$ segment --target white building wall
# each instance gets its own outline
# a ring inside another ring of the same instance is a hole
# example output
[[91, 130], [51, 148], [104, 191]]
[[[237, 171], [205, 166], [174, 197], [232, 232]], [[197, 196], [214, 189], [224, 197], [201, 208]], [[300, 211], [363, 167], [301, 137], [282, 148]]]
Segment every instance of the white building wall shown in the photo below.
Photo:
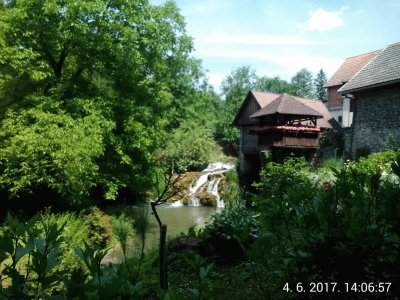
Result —
[[333, 108], [329, 109], [329, 111], [337, 122], [342, 126], [343, 122], [343, 109], [341, 108], [336, 108], [332, 109]]
[[353, 119], [353, 112], [350, 111], [350, 99], [344, 97], [343, 100], [343, 107], [342, 118], [343, 122], [342, 123], [342, 127], [346, 128], [347, 127], [351, 127], [351, 126]]

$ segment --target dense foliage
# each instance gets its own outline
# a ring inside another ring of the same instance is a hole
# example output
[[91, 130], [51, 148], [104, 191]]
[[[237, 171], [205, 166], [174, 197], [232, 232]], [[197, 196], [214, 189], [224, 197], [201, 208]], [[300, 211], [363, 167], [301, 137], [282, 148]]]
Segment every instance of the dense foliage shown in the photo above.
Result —
[[[156, 160], [167, 158], [171, 160], [183, 159], [185, 167], [195, 168], [198, 164], [191, 155], [180, 151], [173, 153], [164, 146], [172, 138], [178, 143], [181, 135], [189, 135], [188, 127], [199, 127], [196, 144], [200, 154], [209, 152], [215, 130], [215, 114], [219, 99], [206, 82], [199, 62], [189, 56], [193, 45], [190, 37], [186, 34], [184, 21], [173, 1], [157, 7], [150, 5], [147, 0], [123, 1], [57, 1], [53, 0], [41, 1], [25, 0], [20, 1], [1, 1], [2, 9], [0, 20], [0, 113], [0, 190], [9, 199], [32, 197], [36, 200], [47, 193], [54, 196], [45, 205], [58, 205], [61, 200], [68, 205], [77, 205], [87, 200], [100, 199], [136, 198], [151, 189], [152, 175], [159, 164]], [[155, 155], [166, 148], [167, 154]]]
[[[185, 250], [171, 250], [168, 257], [170, 287], [167, 293], [161, 293], [158, 287], [157, 257], [154, 253], [132, 257], [130, 237], [140, 235], [146, 231], [144, 218], [131, 219], [123, 215], [114, 218], [112, 222], [114, 241], [118, 242], [123, 253], [119, 264], [108, 266], [100, 264], [107, 253], [88, 238], [91, 234], [88, 220], [94, 217], [89, 215], [64, 214], [58, 216], [48, 212], [25, 223], [9, 216], [0, 231], [0, 269], [1, 279], [0, 294], [9, 298], [40, 297], [45, 299], [56, 295], [69, 299], [84, 296], [91, 299], [107, 299], [123, 297], [155, 299], [166, 297], [173, 299], [208, 299], [217, 293], [220, 299], [241, 299], [249, 297], [253, 299], [318, 299], [322, 296], [329, 299], [337, 299], [337, 293], [331, 291], [334, 282], [343, 289], [345, 282], [351, 284], [346, 294], [352, 299], [392, 299], [400, 294], [399, 285], [400, 275], [397, 267], [400, 261], [399, 247], [400, 151], [392, 151], [371, 155], [356, 162], [347, 162], [338, 169], [311, 170], [303, 159], [290, 158], [281, 164], [271, 162], [266, 165], [261, 174], [261, 181], [257, 186], [259, 194], [247, 202], [248, 208], [242, 200], [232, 204], [214, 218], [212, 223], [200, 231], [191, 230], [188, 236], [178, 239], [191, 241], [187, 246], [202, 245], [195, 253]], [[378, 293], [367, 292], [358, 293], [351, 289], [353, 283], [384, 283], [385, 290]], [[310, 288], [310, 282], [322, 282], [329, 283], [330, 292], [312, 293], [296, 292], [302, 288]], [[288, 292], [284, 287], [288, 287], [294, 292]], [[93, 210], [91, 214], [101, 214]]]
[[[38, 210], [43, 206], [54, 206], [59, 209], [76, 208], [104, 200], [139, 199], [155, 188], [155, 177], [171, 169], [179, 172], [201, 168], [220, 153], [215, 140], [230, 144], [238, 143], [239, 132], [230, 125], [249, 89], [313, 97], [312, 74], [303, 68], [288, 82], [279, 78], [258, 77], [250, 67], [237, 68], [222, 82], [222, 102], [206, 81], [200, 62], [190, 56], [193, 47], [191, 39], [186, 33], [184, 21], [173, 1], [154, 7], [146, 0], [85, 0], [3, 1], [0, 5], [0, 214], [11, 208], [17, 209], [29, 207]], [[258, 299], [319, 298], [321, 294], [287, 292], [284, 287], [306, 287], [310, 282], [333, 283], [392, 283], [388, 292], [368, 294], [372, 298], [398, 298], [400, 282], [400, 152], [394, 150], [369, 156], [360, 150], [358, 161], [339, 164], [327, 171], [311, 170], [304, 160], [291, 157], [281, 164], [268, 162], [261, 172], [256, 195], [240, 194], [235, 173], [229, 172], [224, 197], [232, 203], [204, 229], [190, 234], [199, 247], [197, 255], [187, 251], [170, 253], [168, 260], [172, 285], [168, 292], [160, 292], [158, 287], [157, 255], [146, 256], [144, 252], [148, 225], [146, 212], [131, 219], [124, 215], [112, 218], [96, 207], [79, 213], [67, 212], [56, 214], [47, 210], [26, 221], [9, 215], [0, 228], [0, 299], [70, 299], [187, 298], [208, 299], [216, 295], [221, 299]], [[104, 264], [110, 242], [123, 253], [119, 262], [108, 265]], [[325, 98], [321, 87], [326, 79], [321, 69], [315, 82], [319, 99]], [[129, 250], [133, 238], [139, 243], [140, 254], [134, 257]], [[351, 299], [366, 297], [350, 290]], [[324, 298], [335, 298], [337, 294], [327, 293]], [[236, 264], [232, 266], [219, 268], [218, 264]], [[241, 196], [248, 201], [232, 201]]]
[[[310, 282], [335, 282], [342, 286], [346, 282], [391, 282], [390, 295], [398, 295], [399, 271], [395, 266], [399, 263], [400, 255], [398, 244], [399, 237], [399, 209], [400, 191], [399, 174], [400, 152], [389, 151], [383, 154], [375, 154], [356, 163], [348, 163], [342, 169], [332, 169], [334, 177], [333, 181], [325, 180], [316, 182], [305, 168], [304, 162], [289, 159], [282, 164], [269, 163], [261, 174], [262, 179], [258, 187], [262, 194], [255, 203], [261, 212], [260, 221], [264, 228], [262, 238], [258, 239], [248, 256], [256, 263], [258, 272], [268, 284], [263, 285], [264, 293], [277, 295], [273, 299], [287, 299], [289, 295], [283, 289], [286, 283], [294, 289], [300, 281], [305, 288]], [[368, 294], [373, 298], [387, 298], [388, 294]], [[319, 295], [306, 293], [308, 298]], [[351, 291], [352, 297], [356, 298], [356, 292]], [[334, 297], [334, 293], [330, 293], [330, 297]]]
[[293, 95], [305, 98], [314, 98], [314, 94], [313, 77], [311, 72], [304, 68], [303, 68], [294, 75], [291, 80], [291, 83], [293, 87]]

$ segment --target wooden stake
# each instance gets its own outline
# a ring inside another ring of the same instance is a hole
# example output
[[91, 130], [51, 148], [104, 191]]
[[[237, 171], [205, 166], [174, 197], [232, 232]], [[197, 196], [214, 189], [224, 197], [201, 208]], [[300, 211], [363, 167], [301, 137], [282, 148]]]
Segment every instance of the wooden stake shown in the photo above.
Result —
[[165, 290], [168, 290], [167, 268], [166, 261], [166, 240], [167, 226], [166, 224], [162, 224], [160, 228], [160, 246], [159, 253], [160, 257], [159, 258], [160, 266], [159, 264], [160, 270], [160, 287]]

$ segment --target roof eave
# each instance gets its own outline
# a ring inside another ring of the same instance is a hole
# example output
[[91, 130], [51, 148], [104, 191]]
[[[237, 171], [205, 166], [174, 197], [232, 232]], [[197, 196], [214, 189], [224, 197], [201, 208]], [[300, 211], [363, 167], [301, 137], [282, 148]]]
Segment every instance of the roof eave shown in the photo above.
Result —
[[339, 93], [343, 95], [358, 92], [368, 90], [385, 86], [393, 84], [400, 83], [400, 78], [395, 80], [380, 83], [376, 84], [370, 85], [365, 86], [351, 89], [342, 89], [346, 86], [344, 86], [338, 90]]
[[257, 113], [255, 113], [252, 115], [250, 115], [250, 118], [261, 118], [266, 116], [279, 115], [277, 114], [283, 115], [287, 115], [301, 117], [314, 117], [318, 119], [324, 118], [324, 116], [320, 114], [318, 115], [306, 115], [302, 114], [286, 113], [274, 112], [276, 113], [271, 113], [259, 115], [254, 115]]
[[251, 89], [247, 94], [244, 101], [243, 101], [241, 106], [240, 106], [239, 110], [236, 115], [232, 123], [230, 124], [236, 127], [241, 127], [237, 123], [240, 115], [244, 109], [245, 106], [249, 100], [249, 99], [252, 95], [254, 97], [253, 91]]

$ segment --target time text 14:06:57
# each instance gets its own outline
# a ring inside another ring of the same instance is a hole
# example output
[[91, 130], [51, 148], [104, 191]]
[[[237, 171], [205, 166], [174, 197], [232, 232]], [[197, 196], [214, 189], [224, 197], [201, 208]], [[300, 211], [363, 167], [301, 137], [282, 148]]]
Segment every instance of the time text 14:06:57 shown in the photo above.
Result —
[[353, 293], [388, 293], [390, 290], [391, 282], [346, 282], [342, 283], [334, 282], [317, 282], [305, 283], [299, 282], [294, 284], [285, 283], [283, 290], [284, 291], [289, 293], [293, 292], [298, 293], [307, 293], [305, 292], [314, 293]]

